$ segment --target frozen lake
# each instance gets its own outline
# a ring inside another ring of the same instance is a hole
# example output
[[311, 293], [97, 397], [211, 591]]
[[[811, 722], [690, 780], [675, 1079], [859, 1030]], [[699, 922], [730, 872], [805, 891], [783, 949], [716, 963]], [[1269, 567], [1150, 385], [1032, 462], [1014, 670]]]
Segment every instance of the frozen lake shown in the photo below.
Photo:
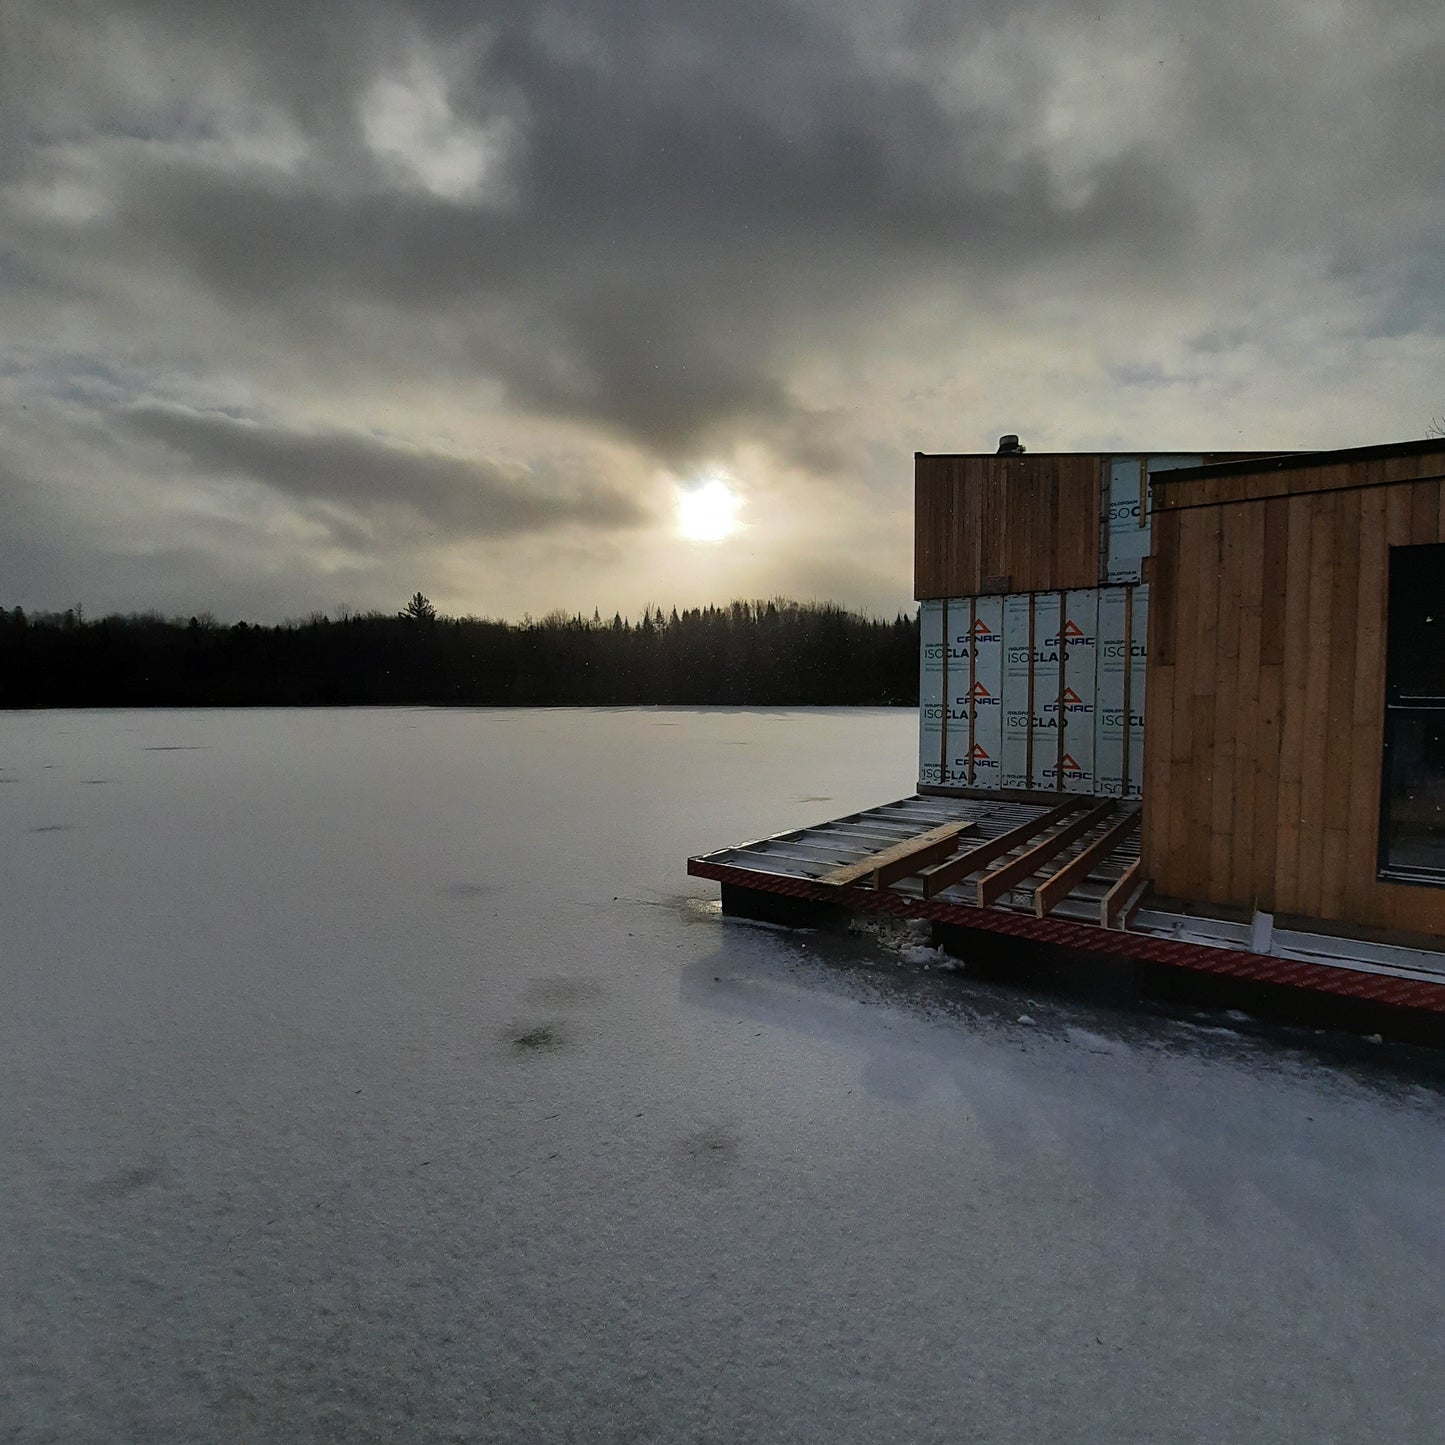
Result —
[[1109, 1013], [902, 964], [898, 944], [772, 932], [720, 919], [714, 886], [684, 876], [685, 856], [908, 794], [914, 778], [915, 712], [355, 710], [0, 714], [0, 1436], [7, 1440], [455, 1440], [1442, 1441], [1445, 1340], [1445, 1083], [1430, 1062], [1386, 1048], [1316, 1052], [1306, 1037]]

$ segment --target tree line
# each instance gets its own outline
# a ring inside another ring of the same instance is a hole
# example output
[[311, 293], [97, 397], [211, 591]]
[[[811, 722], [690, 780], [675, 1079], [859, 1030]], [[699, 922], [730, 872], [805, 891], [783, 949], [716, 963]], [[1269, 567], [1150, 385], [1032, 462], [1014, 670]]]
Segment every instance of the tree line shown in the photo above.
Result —
[[915, 705], [918, 697], [918, 627], [916, 615], [876, 620], [828, 603], [801, 603], [781, 598], [667, 612], [647, 607], [639, 620], [557, 613], [519, 623], [442, 615], [418, 592], [401, 612], [313, 616], [275, 626], [218, 623], [207, 615], [184, 619], [137, 613], [88, 619], [81, 610], [27, 616], [20, 607], [0, 614], [0, 707], [457, 704], [490, 705]]

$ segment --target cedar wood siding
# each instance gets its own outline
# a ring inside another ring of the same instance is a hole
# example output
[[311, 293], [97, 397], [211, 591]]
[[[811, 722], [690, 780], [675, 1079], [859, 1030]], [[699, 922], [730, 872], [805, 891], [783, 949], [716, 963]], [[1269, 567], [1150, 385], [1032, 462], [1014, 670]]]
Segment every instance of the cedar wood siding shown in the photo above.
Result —
[[915, 597], [920, 600], [1098, 587], [1099, 579], [1101, 457], [1093, 454], [985, 455], [931, 456], [915, 456]]
[[1445, 542], [1445, 441], [1272, 466], [1231, 466], [1221, 475], [1155, 479], [1141, 848], [1145, 871], [1162, 897], [1375, 929], [1445, 935], [1445, 888], [1384, 882], [1376, 879], [1384, 717], [1389, 547]]

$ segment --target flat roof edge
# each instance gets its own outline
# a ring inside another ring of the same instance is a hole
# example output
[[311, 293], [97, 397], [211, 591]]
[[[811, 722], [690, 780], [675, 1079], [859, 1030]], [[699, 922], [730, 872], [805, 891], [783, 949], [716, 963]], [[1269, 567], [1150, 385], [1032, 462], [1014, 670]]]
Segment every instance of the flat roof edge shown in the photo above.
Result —
[[1155, 476], [1154, 486], [1233, 475], [1277, 472], [1305, 467], [1377, 460], [1439, 452], [1445, 455], [1445, 438], [1426, 439], [1320, 451], [1302, 451], [1228, 461], [1172, 470]]
[[915, 450], [914, 459], [1000, 459], [1023, 460], [1053, 457], [1127, 457], [1144, 456], [1209, 455], [1251, 458], [1267, 455], [1271, 456], [1293, 449], [1254, 448], [1163, 447], [1116, 447], [1100, 449], [1062, 451], [1028, 451], [1020, 453], [1000, 453], [996, 451], [931, 453]]

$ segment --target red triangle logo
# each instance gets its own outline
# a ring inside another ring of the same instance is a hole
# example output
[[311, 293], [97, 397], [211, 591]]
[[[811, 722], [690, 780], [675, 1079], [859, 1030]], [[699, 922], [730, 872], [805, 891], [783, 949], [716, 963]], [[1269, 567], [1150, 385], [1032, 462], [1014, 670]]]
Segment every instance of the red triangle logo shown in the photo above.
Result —
[[968, 754], [970, 760], [989, 760], [989, 756], [981, 744], [975, 744]]
[[1085, 635], [1072, 620], [1066, 622], [1062, 632], [1062, 636], [1068, 639], [1081, 638]]
[[990, 637], [994, 636], [991, 630], [980, 617], [973, 622], [971, 631], [974, 636]]
[[1080, 765], [1067, 753], [1062, 756], [1059, 767], [1060, 772], [1082, 772]]
[[1062, 696], [1063, 703], [1066, 705], [1078, 705], [1082, 703], [1082, 700], [1076, 692], [1071, 688], [1066, 687]]
[[982, 682], [975, 682], [971, 688], [968, 694], [970, 698], [990, 698], [991, 695]]

